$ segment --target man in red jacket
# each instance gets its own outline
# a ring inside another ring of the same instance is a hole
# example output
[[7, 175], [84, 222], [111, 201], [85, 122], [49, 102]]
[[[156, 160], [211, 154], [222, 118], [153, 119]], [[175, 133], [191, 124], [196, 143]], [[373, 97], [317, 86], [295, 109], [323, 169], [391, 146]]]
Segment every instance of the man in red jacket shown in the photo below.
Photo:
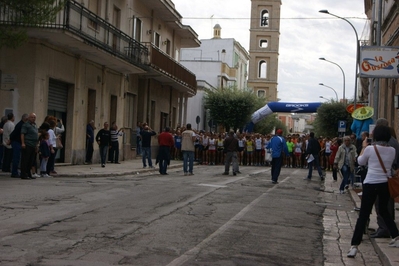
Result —
[[166, 127], [164, 131], [158, 136], [159, 152], [158, 151], [157, 161], [159, 161], [159, 171], [161, 175], [167, 175], [167, 167], [170, 163], [170, 151], [171, 149], [174, 145], [174, 139], [171, 133], [170, 132], [170, 128]]

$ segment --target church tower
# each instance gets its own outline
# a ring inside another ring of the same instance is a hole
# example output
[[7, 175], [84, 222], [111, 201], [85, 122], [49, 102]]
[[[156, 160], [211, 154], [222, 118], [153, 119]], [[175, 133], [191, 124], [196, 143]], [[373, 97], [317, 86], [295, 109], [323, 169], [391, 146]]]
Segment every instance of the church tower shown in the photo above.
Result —
[[248, 87], [253, 89], [256, 94], [260, 97], [266, 97], [268, 101], [277, 101], [278, 56], [279, 52], [280, 18], [281, 0], [251, 0], [251, 12], [250, 35], [250, 45], [249, 52], [250, 56], [248, 78]]

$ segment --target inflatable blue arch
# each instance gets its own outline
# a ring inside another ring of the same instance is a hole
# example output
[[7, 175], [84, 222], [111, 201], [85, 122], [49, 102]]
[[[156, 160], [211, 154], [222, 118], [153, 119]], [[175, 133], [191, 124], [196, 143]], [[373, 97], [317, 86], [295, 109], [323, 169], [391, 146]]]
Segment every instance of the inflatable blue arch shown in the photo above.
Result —
[[322, 103], [321, 102], [307, 103], [299, 103], [277, 102], [269, 102], [264, 106], [253, 113], [251, 117], [251, 122], [247, 124], [244, 131], [248, 132], [252, 132], [255, 124], [269, 115], [275, 112], [294, 113], [315, 113]]

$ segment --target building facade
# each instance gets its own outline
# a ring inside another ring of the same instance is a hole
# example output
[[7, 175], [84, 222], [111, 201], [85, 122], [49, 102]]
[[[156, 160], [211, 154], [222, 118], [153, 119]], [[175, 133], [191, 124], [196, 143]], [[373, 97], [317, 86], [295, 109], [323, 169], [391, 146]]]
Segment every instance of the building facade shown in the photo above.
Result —
[[279, 43], [280, 29], [280, 18], [281, 0], [251, 0], [251, 12], [250, 35], [250, 47], [249, 51], [250, 57], [248, 77], [248, 87], [253, 89], [256, 94], [260, 97], [265, 97], [269, 101], [277, 101], [278, 97], [277, 92]]
[[[57, 15], [54, 21], [37, 25], [25, 25], [29, 38], [25, 44], [15, 49], [3, 47], [0, 51], [0, 69], [3, 77], [0, 94], [0, 108], [3, 113], [12, 111], [18, 118], [24, 113], [36, 113], [38, 126], [47, 115], [54, 115], [63, 120], [65, 125], [64, 146], [59, 161], [76, 164], [84, 163], [86, 124], [93, 119], [98, 130], [102, 128], [104, 122], [116, 122], [119, 127], [126, 129], [121, 146], [120, 160], [135, 158], [136, 136], [136, 122], [147, 122], [158, 133], [166, 126], [175, 127], [186, 122], [186, 114], [188, 99], [196, 94], [196, 78], [194, 74], [178, 62], [180, 49], [187, 47], [198, 47], [200, 42], [196, 33], [188, 26], [181, 23], [182, 18], [170, 0], [109, 0], [105, 1], [89, 0], [74, 1], [68, 0], [65, 6]], [[20, 16], [17, 10], [5, 12], [0, 10], [0, 24], [11, 26], [16, 23], [14, 18]], [[95, 146], [94, 161], [99, 161], [98, 150]]]
[[[381, 3], [381, 46], [392, 46], [399, 47], [399, 4], [397, 0], [386, 0], [380, 1], [364, 0], [365, 8], [365, 12], [367, 16], [371, 21], [370, 38], [370, 45], [377, 45], [377, 20], [375, 19], [379, 17], [379, 3]], [[370, 105], [375, 108], [378, 115], [378, 117], [385, 117], [389, 122], [390, 126], [394, 128], [398, 136], [399, 120], [398, 106], [395, 107], [395, 95], [399, 95], [399, 80], [396, 78], [381, 78], [379, 79], [369, 79], [369, 91], [365, 93], [368, 94]], [[375, 96], [374, 95], [374, 91], [378, 82], [379, 86], [377, 93], [377, 99], [378, 106], [373, 106]], [[365, 94], [360, 91], [360, 95]]]
[[197, 94], [187, 100], [190, 107], [187, 111], [187, 121], [192, 123], [192, 125], [197, 125], [196, 129], [210, 130], [212, 123], [204, 107], [204, 103], [203, 98], [205, 93], [204, 88], [213, 89], [235, 87], [239, 89], [247, 88], [247, 71], [249, 56], [248, 52], [243, 48], [239, 42], [232, 38], [221, 38], [222, 28], [218, 23], [214, 27], [214, 34], [212, 39], [201, 39], [201, 45], [197, 48], [185, 48], [181, 49], [181, 64], [194, 73], [201, 84], [207, 84], [207, 86], [198, 86]]

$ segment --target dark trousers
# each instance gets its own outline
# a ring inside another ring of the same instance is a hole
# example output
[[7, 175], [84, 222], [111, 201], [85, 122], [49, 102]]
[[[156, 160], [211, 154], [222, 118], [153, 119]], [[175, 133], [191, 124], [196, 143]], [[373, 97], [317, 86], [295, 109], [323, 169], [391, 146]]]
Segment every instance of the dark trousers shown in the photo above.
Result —
[[47, 174], [50, 174], [52, 170], [53, 171], [54, 171], [55, 159], [57, 150], [54, 150], [54, 153], [50, 153], [50, 155], [47, 162], [46, 169]]
[[167, 172], [167, 167], [170, 163], [170, 147], [168, 146], [160, 146], [159, 149], [158, 159], [159, 161], [159, 172], [162, 174], [166, 174]]
[[94, 149], [93, 148], [93, 142], [89, 141], [86, 141], [86, 155], [85, 162], [90, 163], [92, 162], [92, 158]]
[[281, 169], [283, 160], [283, 158], [281, 155], [280, 157], [272, 158], [271, 167], [271, 180], [277, 182], [278, 178], [280, 174]]
[[2, 167], [2, 171], [5, 172], [11, 172], [11, 167], [13, 152], [12, 148], [10, 149], [4, 147], [4, 154]]
[[388, 187], [388, 183], [381, 183], [379, 184], [363, 184], [363, 193], [361, 201], [361, 207], [358, 220], [357, 220], [354, 233], [352, 238], [351, 245], [359, 245], [362, 240], [364, 229], [371, 213], [373, 205], [376, 199], [378, 195], [379, 200], [378, 204], [381, 217], [383, 218], [391, 236], [393, 239], [399, 235], [397, 227], [394, 221], [389, 213], [387, 208], [390, 197]]
[[318, 171], [320, 178], [323, 179], [323, 173], [320, 166], [320, 159], [319, 155], [312, 155], [314, 156], [314, 160], [313, 161], [308, 163], [308, 166], [309, 170], [307, 178], [310, 179], [311, 179], [313, 170], [313, 167], [316, 167]]
[[20, 163], [21, 155], [21, 143], [16, 141], [13, 141], [12, 144], [13, 151], [12, 168], [11, 175], [16, 177], [19, 176], [18, 169]]
[[36, 147], [29, 146], [25, 146], [25, 148], [21, 150], [21, 178], [32, 177], [31, 170], [31, 169], [35, 162], [36, 156]]
[[107, 145], [105, 146], [101, 145], [99, 146], [100, 154], [101, 164], [104, 165], [105, 165], [106, 161], [106, 158], [108, 151], [109, 146]]
[[109, 151], [108, 161], [111, 161], [111, 163], [117, 163], [119, 159], [119, 142], [117, 141], [112, 141], [111, 144]]

